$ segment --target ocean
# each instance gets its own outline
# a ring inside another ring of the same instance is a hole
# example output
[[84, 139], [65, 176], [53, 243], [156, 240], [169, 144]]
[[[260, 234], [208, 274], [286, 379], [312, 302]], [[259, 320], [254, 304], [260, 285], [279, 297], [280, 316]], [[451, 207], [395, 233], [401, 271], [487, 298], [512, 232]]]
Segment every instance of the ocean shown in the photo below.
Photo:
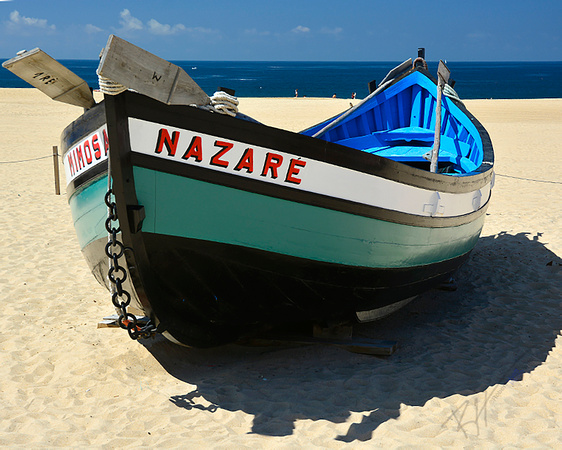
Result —
[[[183, 68], [210, 96], [219, 86], [234, 89], [238, 97], [292, 97], [298, 89], [299, 96], [318, 97], [336, 97], [349, 98], [354, 92], [360, 99], [368, 95], [368, 83], [372, 80], [381, 81], [389, 70], [399, 62], [247, 62], [213, 61], [172, 61]], [[562, 98], [562, 61], [552, 62], [450, 62], [451, 77], [456, 81], [455, 89], [462, 99], [491, 99]], [[60, 62], [87, 81], [95, 90], [98, 86], [96, 72], [98, 60], [61, 60]], [[31, 87], [3, 67], [0, 71], [0, 88]], [[430, 71], [435, 77], [438, 62], [428, 62]]]

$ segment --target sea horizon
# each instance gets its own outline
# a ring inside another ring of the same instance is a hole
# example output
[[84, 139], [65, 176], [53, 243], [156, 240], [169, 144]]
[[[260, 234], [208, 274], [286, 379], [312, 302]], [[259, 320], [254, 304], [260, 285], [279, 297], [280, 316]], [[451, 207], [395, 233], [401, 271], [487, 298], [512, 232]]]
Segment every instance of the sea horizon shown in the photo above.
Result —
[[[234, 89], [238, 97], [294, 97], [297, 92], [300, 97], [330, 97], [351, 98], [354, 93], [360, 99], [368, 95], [368, 83], [373, 80], [380, 82], [388, 72], [402, 61], [351, 62], [347, 61], [250, 61], [170, 60], [181, 67], [210, 95], [220, 87]], [[562, 98], [562, 61], [450, 61], [446, 63], [451, 71], [451, 77], [455, 82], [455, 88], [461, 99], [507, 99]], [[96, 71], [99, 60], [85, 59], [61, 59], [60, 62], [85, 80], [91, 88], [97, 89], [98, 85]], [[0, 73], [0, 88], [25, 88], [31, 86], [4, 68]], [[435, 77], [438, 61], [428, 61], [429, 70]]]

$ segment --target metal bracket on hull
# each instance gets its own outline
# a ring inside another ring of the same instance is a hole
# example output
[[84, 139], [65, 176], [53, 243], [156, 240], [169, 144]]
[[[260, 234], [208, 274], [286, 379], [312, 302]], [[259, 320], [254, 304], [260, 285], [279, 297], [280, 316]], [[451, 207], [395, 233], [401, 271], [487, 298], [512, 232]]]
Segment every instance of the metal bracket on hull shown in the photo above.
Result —
[[142, 224], [146, 216], [144, 206], [140, 205], [127, 205], [127, 211], [130, 230], [133, 234], [141, 231]]
[[[119, 317], [116, 313], [114, 315], [103, 317], [103, 319], [98, 323], [97, 328], [120, 328], [119, 321]], [[147, 325], [150, 320], [150, 318], [143, 316], [135, 316], [139, 325], [142, 326]]]

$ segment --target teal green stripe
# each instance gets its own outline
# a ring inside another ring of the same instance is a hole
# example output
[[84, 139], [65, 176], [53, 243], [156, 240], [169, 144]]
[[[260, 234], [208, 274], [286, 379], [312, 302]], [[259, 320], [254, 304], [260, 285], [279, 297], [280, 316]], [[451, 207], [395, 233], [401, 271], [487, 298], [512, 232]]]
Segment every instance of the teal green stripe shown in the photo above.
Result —
[[483, 224], [484, 214], [474, 222], [456, 227], [426, 228], [397, 224], [293, 202], [141, 168], [135, 167], [134, 171], [138, 200], [145, 208], [146, 215], [142, 231], [174, 236], [199, 239], [244, 246], [299, 257], [348, 265], [372, 267], [404, 267], [429, 264], [462, 255], [474, 247]]
[[104, 198], [107, 191], [107, 174], [103, 174], [91, 183], [77, 191], [70, 197], [69, 202], [76, 232], [82, 250], [91, 242], [107, 236], [107, 232], [105, 229], [105, 221], [107, 217], [107, 208], [104, 201]]

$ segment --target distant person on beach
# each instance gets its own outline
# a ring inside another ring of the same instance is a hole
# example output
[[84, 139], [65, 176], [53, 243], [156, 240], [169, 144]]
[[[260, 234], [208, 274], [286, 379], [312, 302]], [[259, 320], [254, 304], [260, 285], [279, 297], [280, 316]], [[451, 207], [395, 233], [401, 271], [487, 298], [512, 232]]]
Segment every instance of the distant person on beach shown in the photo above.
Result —
[[298, 89], [295, 89], [295, 98], [298, 97]]
[[332, 97], [333, 98], [337, 98], [336, 93], [334, 93]]
[[355, 99], [356, 98], [356, 94], [354, 91], [351, 96], [352, 99]]

